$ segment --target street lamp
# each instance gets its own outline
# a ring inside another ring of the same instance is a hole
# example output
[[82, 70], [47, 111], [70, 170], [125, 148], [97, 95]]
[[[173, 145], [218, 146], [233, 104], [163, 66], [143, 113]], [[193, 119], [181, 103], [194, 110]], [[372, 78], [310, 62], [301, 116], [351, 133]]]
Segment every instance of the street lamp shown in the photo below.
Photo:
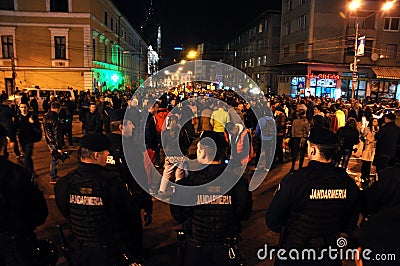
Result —
[[[351, 98], [353, 101], [354, 97], [355, 91], [357, 87], [358, 75], [358, 56], [362, 56], [358, 53], [359, 23], [358, 17], [357, 15], [356, 20], [355, 36], [354, 47], [354, 53], [353, 62], [350, 66], [350, 70], [353, 72], [352, 75], [352, 85]], [[360, 0], [353, 0], [349, 3], [348, 7], [351, 13], [352, 12], [357, 11], [362, 5], [362, 1]], [[381, 11], [387, 11], [391, 9], [393, 7], [396, 0], [391, 0], [393, 1], [389, 1], [385, 2], [381, 8]], [[369, 15], [367, 17], [371, 16], [376, 13], [380, 11], [378, 10]]]
[[195, 80], [197, 78], [196, 74], [197, 76], [196, 69], [196, 60], [198, 56], [198, 52], [195, 50], [190, 50], [187, 55], [187, 58], [193, 60], [194, 60], [194, 64], [193, 87], [192, 91], [193, 95], [194, 95], [196, 83]]

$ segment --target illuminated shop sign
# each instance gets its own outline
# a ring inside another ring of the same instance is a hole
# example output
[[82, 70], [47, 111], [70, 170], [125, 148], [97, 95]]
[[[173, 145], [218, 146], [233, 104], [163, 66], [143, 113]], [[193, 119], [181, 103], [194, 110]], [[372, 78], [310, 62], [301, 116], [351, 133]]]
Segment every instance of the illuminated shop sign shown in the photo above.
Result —
[[340, 75], [336, 74], [320, 74], [308, 73], [307, 76], [308, 79], [317, 79], [315, 78], [322, 79], [329, 79], [340, 80]]

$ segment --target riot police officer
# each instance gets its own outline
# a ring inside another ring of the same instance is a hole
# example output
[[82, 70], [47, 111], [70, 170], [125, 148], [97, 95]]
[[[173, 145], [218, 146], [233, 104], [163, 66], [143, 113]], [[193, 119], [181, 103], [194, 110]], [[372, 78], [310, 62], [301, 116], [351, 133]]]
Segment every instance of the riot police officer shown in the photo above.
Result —
[[[299, 250], [309, 248], [316, 250], [321, 250], [330, 246], [337, 248], [336, 242], [339, 236], [349, 235], [356, 227], [359, 216], [359, 207], [360, 192], [354, 181], [348, 175], [345, 170], [333, 166], [332, 159], [338, 143], [337, 137], [330, 129], [320, 128], [313, 128], [310, 133], [308, 144], [308, 155], [310, 162], [308, 166], [298, 171], [287, 175], [282, 179], [266, 214], [266, 224], [270, 230], [281, 233], [281, 248], [295, 248]], [[302, 261], [280, 260], [279, 265], [314, 265], [341, 265], [341, 261], [335, 261], [325, 257], [326, 260], [310, 260]]]
[[[188, 199], [197, 203], [197, 205], [191, 206], [186, 206], [170, 205], [171, 213], [176, 221], [183, 224], [183, 233], [185, 234], [183, 256], [177, 260], [183, 265], [241, 265], [242, 261], [236, 243], [232, 243], [232, 240], [238, 237], [241, 231], [241, 221], [246, 220], [250, 217], [252, 208], [252, 197], [251, 193], [248, 189], [248, 183], [245, 178], [240, 177], [237, 183], [225, 194], [219, 195], [221, 187], [210, 185], [207, 189], [209, 195], [201, 194], [192, 195], [193, 199]], [[222, 164], [221, 160], [225, 157], [226, 141], [222, 136], [213, 131], [203, 131], [197, 146], [197, 159], [198, 163], [206, 167], [201, 170], [190, 172], [187, 177], [177, 182], [177, 184], [187, 186], [197, 186], [206, 184], [218, 178], [226, 168], [226, 164]], [[180, 197], [181, 192], [178, 185], [175, 192], [171, 198], [171, 202]], [[211, 198], [216, 200], [207, 202]]]
[[135, 256], [134, 244], [131, 236], [136, 234], [135, 230], [141, 225], [141, 221], [134, 214], [138, 212], [138, 207], [132, 198], [124, 182], [118, 176], [110, 175], [109, 170], [105, 169], [110, 142], [105, 134], [95, 134], [82, 137], [80, 151], [80, 161], [78, 167], [59, 180], [55, 186], [55, 198], [57, 206], [65, 218], [68, 220], [72, 239], [70, 245], [72, 265], [122, 265], [121, 256], [131, 258]]
[[[148, 188], [144, 189], [139, 185], [130, 171], [126, 162], [123, 150], [123, 141], [131, 141], [130, 148], [136, 151], [128, 154], [134, 158], [130, 158], [133, 162], [137, 162], [134, 166], [136, 170], [141, 173], [145, 174], [143, 163], [143, 158], [142, 153], [138, 152], [140, 150], [139, 146], [133, 143], [133, 123], [129, 120], [124, 120], [124, 109], [117, 109], [110, 112], [110, 129], [111, 133], [107, 135], [111, 143], [110, 150], [109, 148], [110, 154], [107, 159], [107, 168], [114, 174], [119, 175], [128, 186], [130, 192], [139, 206], [138, 212], [134, 214], [141, 220], [141, 214], [140, 209], [144, 209], [144, 225], [146, 226], [152, 224], [152, 218], [153, 204], [151, 195], [148, 192]], [[134, 242], [136, 245], [137, 257], [143, 257], [143, 234], [142, 225], [135, 230], [136, 234], [131, 237], [136, 238]], [[141, 177], [146, 180], [147, 180], [147, 177]], [[139, 167], [143, 168], [140, 170], [137, 169]]]
[[[36, 259], [33, 255], [33, 251], [37, 246], [37, 240], [34, 231], [36, 227], [44, 223], [48, 214], [48, 208], [43, 194], [31, 180], [31, 173], [26, 169], [8, 160], [4, 156], [0, 156], [0, 211], [1, 215], [0, 224], [0, 265], [34, 265]], [[5, 129], [0, 125], [0, 150], [5, 144]]]

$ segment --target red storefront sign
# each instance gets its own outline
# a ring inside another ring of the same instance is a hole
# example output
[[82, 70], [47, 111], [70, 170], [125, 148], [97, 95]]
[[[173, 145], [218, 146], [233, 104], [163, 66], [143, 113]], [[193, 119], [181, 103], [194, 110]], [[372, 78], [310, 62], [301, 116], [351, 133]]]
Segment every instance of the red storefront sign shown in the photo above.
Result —
[[340, 75], [336, 74], [320, 74], [308, 73], [307, 76], [308, 79], [316, 79], [314, 78], [323, 79], [329, 79], [340, 80]]

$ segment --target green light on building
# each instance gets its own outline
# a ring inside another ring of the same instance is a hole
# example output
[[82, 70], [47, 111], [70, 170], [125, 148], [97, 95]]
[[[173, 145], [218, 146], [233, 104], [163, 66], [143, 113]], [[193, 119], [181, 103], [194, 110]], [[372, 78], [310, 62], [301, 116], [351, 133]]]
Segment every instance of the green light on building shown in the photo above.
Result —
[[123, 82], [123, 77], [121, 73], [117, 71], [112, 70], [100, 69], [94, 69], [94, 73], [96, 78], [97, 84], [101, 84], [101, 88], [103, 91], [107, 89], [111, 90], [118, 89], [118, 91]]

